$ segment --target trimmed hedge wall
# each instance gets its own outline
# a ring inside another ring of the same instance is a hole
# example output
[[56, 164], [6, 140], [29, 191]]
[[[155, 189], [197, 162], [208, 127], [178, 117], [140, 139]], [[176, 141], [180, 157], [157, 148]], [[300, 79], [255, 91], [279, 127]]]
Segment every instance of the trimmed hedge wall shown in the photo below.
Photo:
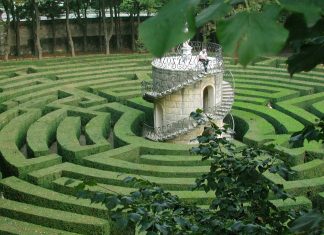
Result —
[[[90, 191], [101, 190], [101, 185], [115, 192], [128, 193], [134, 189], [121, 180], [128, 175], [140, 176], [161, 184], [168, 190], [186, 200], [206, 206], [215, 195], [201, 191], [189, 191], [195, 177], [208, 170], [209, 161], [201, 162], [199, 156], [189, 154], [190, 146], [152, 142], [142, 137], [142, 125], [144, 121], [153, 125], [153, 105], [141, 99], [141, 81], [151, 80], [151, 58], [147, 55], [130, 54], [109, 56], [99, 55], [82, 56], [75, 58], [54, 58], [41, 61], [27, 61], [9, 62], [0, 66], [0, 166], [4, 179], [0, 180], [0, 189], [6, 198], [0, 206], [0, 233], [11, 234], [27, 234], [34, 230], [49, 234], [60, 234], [66, 227], [68, 231], [87, 234], [134, 234], [133, 227], [123, 232], [111, 222], [105, 208], [74, 197], [75, 191], [73, 187], [85, 179], [93, 179], [99, 182], [99, 187], [90, 187]], [[290, 134], [303, 128], [305, 124], [313, 122], [323, 115], [324, 83], [323, 75], [324, 69], [318, 68], [308, 73], [297, 74], [291, 80], [283, 64], [284, 58], [262, 58], [246, 69], [233, 65], [227, 57], [224, 62], [227, 68], [232, 70], [235, 78], [235, 102], [232, 113], [235, 121], [235, 138], [244, 142], [232, 141], [240, 148], [246, 144], [258, 146], [276, 144], [275, 150], [282, 153], [280, 159], [292, 166], [297, 173], [287, 180], [272, 174], [264, 174], [272, 181], [283, 184], [286, 190], [296, 196], [296, 201], [272, 201], [276, 206], [284, 209], [317, 207], [323, 210], [323, 173], [324, 147], [321, 143], [305, 142], [303, 148], [291, 149], [288, 143]], [[71, 221], [75, 217], [77, 222]]]

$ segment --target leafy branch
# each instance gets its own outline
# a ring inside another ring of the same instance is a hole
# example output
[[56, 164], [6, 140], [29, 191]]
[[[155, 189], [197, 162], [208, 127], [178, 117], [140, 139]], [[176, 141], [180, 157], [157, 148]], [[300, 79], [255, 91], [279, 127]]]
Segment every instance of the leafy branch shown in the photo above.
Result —
[[75, 188], [82, 191], [77, 196], [90, 199], [94, 203], [101, 203], [109, 210], [111, 218], [122, 228], [131, 227], [137, 227], [139, 231], [149, 234], [263, 234], [289, 234], [294, 231], [301, 231], [308, 225], [318, 229], [318, 225], [323, 223], [309, 219], [306, 215], [309, 213], [302, 213], [307, 218], [299, 220], [303, 222], [294, 221], [291, 231], [289, 225], [300, 215], [299, 211], [284, 211], [277, 208], [269, 199], [270, 192], [275, 198], [285, 200], [289, 198], [294, 199], [284, 190], [282, 185], [274, 183], [264, 177], [263, 173], [268, 172], [280, 175], [284, 178], [289, 178], [289, 174], [294, 174], [288, 167], [278, 161], [272, 147], [262, 148], [247, 147], [243, 148], [238, 148], [231, 142], [224, 137], [228, 127], [219, 128], [202, 110], [198, 110], [190, 115], [201, 124], [206, 125], [202, 134], [196, 138], [199, 144], [191, 149], [192, 153], [201, 155], [203, 161], [210, 160], [210, 167], [209, 171], [196, 179], [193, 191], [202, 189], [206, 192], [213, 192], [214, 196], [211, 201], [208, 208], [203, 208], [193, 203], [188, 202], [166, 191], [162, 187], [143, 178], [127, 177], [122, 181], [127, 185], [131, 185], [138, 189], [128, 194], [93, 192], [86, 190], [87, 186], [97, 186], [92, 182], [83, 182]]
[[[273, 55], [279, 53], [286, 45], [291, 46], [295, 53], [288, 59], [288, 72], [292, 75], [297, 72], [310, 70], [318, 64], [324, 63], [324, 55], [323, 51], [324, 45], [323, 37], [324, 7], [323, 1], [317, 0], [279, 0], [273, 1], [217, 0], [211, 1], [210, 5], [200, 11], [198, 5], [202, 2], [199, 0], [174, 0], [165, 5], [155, 17], [150, 18], [140, 25], [140, 37], [146, 46], [155, 56], [160, 57], [166, 52], [180, 43], [191, 38], [197, 32], [198, 28], [210, 22], [215, 22], [217, 36], [226, 54], [237, 59], [239, 63], [245, 66], [252, 62], [258, 57], [268, 55]], [[296, 32], [303, 32], [304, 38], [301, 38]], [[189, 27], [188, 32], [184, 31], [187, 22]], [[300, 16], [300, 21], [295, 21], [296, 16]]]

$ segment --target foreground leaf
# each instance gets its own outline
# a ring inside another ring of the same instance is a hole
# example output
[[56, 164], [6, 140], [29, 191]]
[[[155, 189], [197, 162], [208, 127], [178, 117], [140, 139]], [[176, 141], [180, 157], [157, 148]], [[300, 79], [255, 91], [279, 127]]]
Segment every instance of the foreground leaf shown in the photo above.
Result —
[[[225, 53], [231, 56], [239, 59], [239, 63], [245, 66], [256, 58], [262, 55], [269, 55], [278, 53], [283, 47], [288, 36], [288, 31], [280, 24], [276, 20], [267, 10], [263, 12], [242, 12], [226, 20], [220, 21], [218, 25], [218, 36]], [[269, 10], [273, 11], [273, 7]]]
[[293, 222], [290, 230], [293, 232], [306, 232], [310, 234], [312, 232], [318, 232], [318, 234], [322, 234], [320, 233], [323, 232], [324, 221], [324, 217], [323, 214], [317, 211], [311, 211], [309, 212], [304, 214], [298, 218]]
[[205, 9], [197, 15], [196, 19], [196, 23], [197, 27], [200, 27], [212, 20], [217, 20], [225, 16], [232, 8], [230, 5], [221, 0], [214, 0], [214, 1], [209, 7]]
[[[196, 30], [194, 14], [195, 7], [197, 6], [200, 1], [198, 0], [174, 0], [169, 2], [166, 6], [161, 9], [157, 16], [150, 18], [141, 24], [139, 28], [140, 37], [144, 44], [147, 49], [155, 56], [160, 57], [169, 50], [173, 47], [194, 36]], [[186, 22], [188, 27], [188, 32], [185, 30], [186, 26]]]
[[314, 38], [308, 41], [300, 48], [300, 52], [289, 57], [287, 61], [288, 67], [288, 71], [292, 77], [293, 73], [297, 73], [303, 71], [309, 71], [311, 70], [319, 64], [323, 64], [324, 62], [324, 36], [320, 37]]
[[308, 26], [310, 27], [314, 25], [321, 17], [322, 11], [324, 10], [319, 7], [323, 4], [316, 0], [297, 0], [299, 1], [293, 0], [281, 0], [281, 4], [288, 10], [292, 11], [293, 12], [302, 13], [304, 16]]

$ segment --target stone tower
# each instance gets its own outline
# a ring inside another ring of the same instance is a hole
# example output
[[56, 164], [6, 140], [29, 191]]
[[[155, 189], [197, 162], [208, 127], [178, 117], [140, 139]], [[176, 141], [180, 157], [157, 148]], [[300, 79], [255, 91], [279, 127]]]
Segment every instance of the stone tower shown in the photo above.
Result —
[[[149, 139], [156, 141], [165, 141], [179, 143], [187, 143], [202, 132], [202, 128], [197, 126], [196, 122], [189, 117], [191, 112], [199, 108], [211, 115], [216, 123], [221, 126], [224, 118], [230, 111], [234, 100], [234, 92], [231, 82], [224, 80], [223, 60], [220, 46], [214, 43], [186, 42], [177, 49], [175, 53], [170, 53], [161, 58], [154, 59], [152, 63], [152, 82], [142, 82], [143, 99], [154, 103], [154, 127], [144, 126], [144, 136]], [[205, 48], [208, 56], [208, 64], [206, 68], [199, 59], [199, 53]]]

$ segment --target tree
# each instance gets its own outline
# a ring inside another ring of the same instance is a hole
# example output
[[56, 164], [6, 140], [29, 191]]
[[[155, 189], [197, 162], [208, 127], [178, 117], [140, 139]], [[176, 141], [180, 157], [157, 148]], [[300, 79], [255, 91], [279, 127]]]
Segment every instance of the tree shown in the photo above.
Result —
[[167, 2], [163, 0], [123, 0], [120, 7], [122, 12], [126, 12], [130, 15], [131, 31], [131, 47], [133, 51], [135, 51], [136, 43], [135, 43], [138, 38], [138, 26], [139, 26], [141, 22], [140, 17], [140, 13], [144, 11], [146, 11], [148, 16], [149, 15], [153, 13], [156, 13], [158, 9], [159, 9]]
[[6, 24], [5, 26], [6, 30], [5, 39], [5, 43], [4, 60], [7, 62], [10, 54], [11, 44], [10, 42], [11, 32], [10, 12], [9, 8], [10, 6], [10, 2], [7, 0], [2, 0], [2, 3], [5, 10], [6, 16]]
[[85, 53], [87, 46], [87, 42], [88, 24], [87, 11], [90, 5], [90, 0], [72, 0], [71, 3], [73, 11], [76, 13], [77, 22], [82, 32], [83, 36], [83, 50]]
[[32, 7], [33, 11], [33, 17], [34, 38], [34, 42], [36, 50], [36, 54], [38, 58], [38, 59], [42, 59], [42, 49], [40, 39], [40, 18], [39, 5], [39, 1], [35, 0], [31, 0]]
[[63, 10], [61, 5], [60, 4], [60, 0], [43, 0], [39, 8], [42, 15], [44, 15], [50, 18], [51, 20], [52, 41], [52, 53], [55, 53], [56, 49], [56, 22], [55, 18], [59, 16], [62, 12]]
[[[106, 1], [108, 0], [100, 0], [99, 3], [99, 5], [100, 19], [101, 24], [99, 26], [100, 29], [102, 25], [104, 37], [104, 42], [105, 53], [106, 55], [110, 54], [110, 41], [114, 32], [114, 27], [115, 27], [114, 23], [113, 4], [114, 4], [112, 0]], [[109, 30], [107, 24], [106, 12], [107, 6], [106, 4], [110, 5], [109, 6], [109, 13], [110, 11], [109, 18]], [[99, 37], [101, 34], [100, 32]]]
[[[160, 57], [167, 51], [178, 44], [194, 36], [198, 28], [211, 21], [215, 22], [217, 28], [216, 32], [219, 40], [226, 54], [236, 58], [238, 62], [244, 66], [250, 63], [259, 56], [275, 54], [281, 51], [285, 45], [291, 46], [296, 53], [288, 59], [288, 70], [291, 75], [297, 72], [304, 71], [308, 71], [318, 64], [324, 63], [324, 40], [323, 29], [324, 21], [323, 17], [324, 7], [324, 2], [320, 0], [300, 0], [297, 2], [293, 0], [260, 1], [242, 0], [215, 0], [206, 8], [199, 12], [195, 12], [201, 0], [173, 0], [160, 10], [158, 15], [149, 19], [142, 24], [140, 28], [140, 35], [146, 47], [156, 56]], [[183, 29], [187, 23], [190, 31], [186, 32]], [[154, 34], [154, 40], [151, 39]]]
[[70, 27], [69, 19], [70, 11], [70, 0], [64, 0], [65, 11], [66, 15], [66, 31], [67, 35], [68, 47], [72, 57], [75, 57], [75, 53], [74, 44]]
[[15, 40], [16, 48], [15, 52], [16, 56], [20, 56], [21, 55], [20, 40], [20, 23], [21, 15], [23, 11], [24, 8], [23, 5], [25, 1], [23, 0], [19, 0], [15, 1], [13, 0], [9, 0], [7, 1], [9, 5], [10, 15], [12, 16], [12, 20], [14, 28], [15, 34]]

